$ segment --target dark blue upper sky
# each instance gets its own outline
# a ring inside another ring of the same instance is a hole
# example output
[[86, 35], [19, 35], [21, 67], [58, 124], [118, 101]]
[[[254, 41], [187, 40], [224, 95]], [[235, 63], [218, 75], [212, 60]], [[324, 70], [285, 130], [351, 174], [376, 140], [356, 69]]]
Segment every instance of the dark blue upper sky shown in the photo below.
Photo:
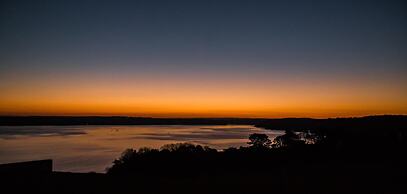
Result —
[[322, 81], [326, 79], [332, 81], [346, 79], [368, 82], [373, 80], [387, 82], [391, 85], [405, 81], [407, 52], [407, 3], [401, 0], [363, 1], [353, 0], [329, 1], [282, 0], [278, 1], [232, 0], [180, 1], [176, 0], [114, 1], [72, 1], [42, 0], [38, 1], [2, 0], [0, 6], [0, 80], [4, 83], [15, 81], [15, 76], [22, 75], [27, 79], [40, 80], [52, 75], [73, 76], [81, 74], [97, 74], [123, 77], [142, 76], [165, 76], [161, 79], [170, 79], [180, 76], [208, 76], [215, 80], [221, 76], [246, 76], [255, 79], [259, 77], [277, 77], [281, 79], [316, 79]]
[[134, 65], [134, 61], [150, 62], [159, 65], [167, 63], [176, 66], [202, 65], [229, 68], [230, 65], [244, 63], [263, 67], [305, 70], [320, 70], [328, 67], [347, 71], [347, 68], [368, 70], [390, 65], [389, 69], [401, 68], [405, 59], [407, 43], [407, 17], [406, 4], [402, 1], [299, 1], [286, 0], [282, 1], [217, 1], [153, 1], [18, 1], [3, 1], [1, 8], [1, 48], [2, 68], [6, 70], [12, 65], [24, 65], [24, 58], [40, 66], [56, 65], [60, 62], [87, 66], [98, 65], [105, 61], [113, 63], [120, 61], [121, 66]]

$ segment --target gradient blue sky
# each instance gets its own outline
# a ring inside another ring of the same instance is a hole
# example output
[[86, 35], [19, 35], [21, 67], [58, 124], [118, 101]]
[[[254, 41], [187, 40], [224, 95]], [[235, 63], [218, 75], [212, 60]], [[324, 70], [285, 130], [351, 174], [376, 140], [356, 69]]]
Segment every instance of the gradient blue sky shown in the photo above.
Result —
[[[192, 115], [205, 116], [208, 112], [218, 110], [223, 113], [218, 116], [238, 116], [246, 112], [245, 116], [284, 116], [335, 116], [361, 114], [407, 113], [407, 62], [407, 3], [403, 1], [386, 0], [380, 1], [308, 1], [296, 0], [274, 1], [218, 1], [154, 1], [0, 1], [0, 90], [0, 114], [106, 114], [184, 116]], [[151, 98], [163, 106], [162, 110], [142, 100]], [[93, 101], [110, 105], [96, 110], [97, 103], [88, 108]], [[85, 108], [70, 109], [58, 108], [71, 105]], [[172, 110], [184, 106], [197, 107], [192, 110], [186, 109]], [[232, 99], [233, 103], [227, 104], [232, 95], [245, 97]], [[120, 108], [112, 101], [122, 101]], [[244, 109], [231, 108], [241, 104]], [[255, 108], [249, 109], [251, 99]], [[217, 108], [220, 104], [226, 104], [224, 108]], [[130, 90], [143, 92], [129, 93]], [[297, 105], [299, 111], [293, 111]]]

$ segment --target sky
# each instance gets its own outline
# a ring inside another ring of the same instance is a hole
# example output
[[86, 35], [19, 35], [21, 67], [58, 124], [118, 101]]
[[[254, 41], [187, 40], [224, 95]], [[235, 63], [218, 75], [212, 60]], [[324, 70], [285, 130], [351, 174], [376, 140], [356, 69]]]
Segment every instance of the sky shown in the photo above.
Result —
[[339, 117], [385, 114], [407, 114], [407, 3], [401, 0], [363, 1], [358, 0], [324, 1], [283, 0], [267, 1], [245, 0], [208, 0], [204, 1], [184, 0], [106, 1], [100, 0], [40, 1], [0, 0], [0, 115], [114, 115], [168, 117]]

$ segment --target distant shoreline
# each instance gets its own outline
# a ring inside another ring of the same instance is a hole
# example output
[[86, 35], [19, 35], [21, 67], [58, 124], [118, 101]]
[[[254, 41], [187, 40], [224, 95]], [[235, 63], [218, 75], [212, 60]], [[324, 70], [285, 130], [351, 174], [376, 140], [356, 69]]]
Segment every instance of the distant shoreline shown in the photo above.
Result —
[[140, 117], [110, 116], [0, 116], [0, 126], [35, 126], [46, 125], [53, 126], [76, 125], [251, 125], [268, 129], [284, 130], [288, 129], [293, 130], [324, 129], [332, 129], [345, 128], [349, 129], [356, 128], [370, 128], [374, 129], [393, 128], [400, 128], [407, 129], [407, 115], [380, 115], [376, 116], [355, 117], [341, 118], [329, 118], [325, 119], [303, 118], [281, 118], [277, 119], [257, 118], [162, 118]]

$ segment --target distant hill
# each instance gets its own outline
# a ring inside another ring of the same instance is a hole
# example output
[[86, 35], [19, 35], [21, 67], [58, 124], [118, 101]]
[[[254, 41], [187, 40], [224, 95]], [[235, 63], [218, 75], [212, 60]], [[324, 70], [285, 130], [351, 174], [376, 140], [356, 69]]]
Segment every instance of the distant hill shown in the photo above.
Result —
[[407, 129], [407, 115], [381, 115], [377, 116], [356, 117], [346, 118], [333, 118], [323, 119], [301, 118], [285, 118], [277, 119], [255, 118], [161, 118], [139, 117], [109, 116], [111, 117], [101, 116], [0, 116], [0, 125], [5, 126], [41, 125], [225, 125], [229, 124], [238, 125], [255, 125], [261, 128], [287, 130], [285, 129], [297, 130], [320, 129], [330, 129], [345, 128], [349, 129], [354, 128], [375, 128], [379, 129], [388, 128]]

